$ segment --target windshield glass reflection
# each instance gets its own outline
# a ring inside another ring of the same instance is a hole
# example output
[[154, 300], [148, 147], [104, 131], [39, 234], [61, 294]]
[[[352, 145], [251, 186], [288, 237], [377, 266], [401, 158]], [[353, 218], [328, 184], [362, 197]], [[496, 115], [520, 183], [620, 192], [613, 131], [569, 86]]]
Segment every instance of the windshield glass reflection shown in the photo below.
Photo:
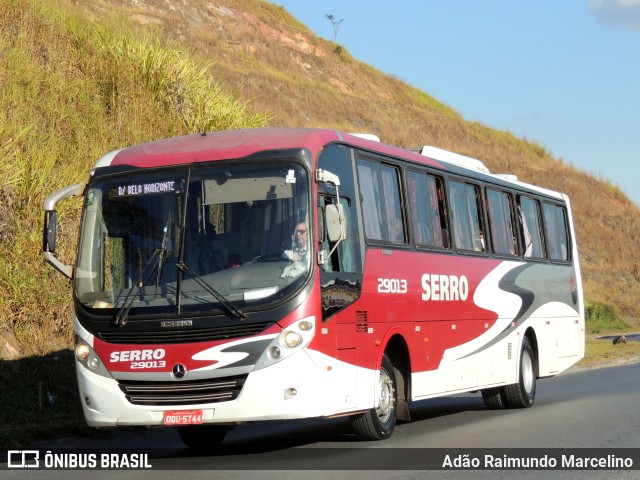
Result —
[[242, 318], [241, 307], [252, 302], [272, 301], [294, 290], [308, 274], [310, 267], [308, 220], [308, 180], [304, 169], [297, 164], [272, 162], [268, 165], [243, 164], [130, 174], [103, 178], [87, 189], [75, 280], [75, 292], [79, 301], [89, 309], [114, 309], [117, 323], [141, 307], [161, 307], [165, 309], [189, 309], [220, 308]]

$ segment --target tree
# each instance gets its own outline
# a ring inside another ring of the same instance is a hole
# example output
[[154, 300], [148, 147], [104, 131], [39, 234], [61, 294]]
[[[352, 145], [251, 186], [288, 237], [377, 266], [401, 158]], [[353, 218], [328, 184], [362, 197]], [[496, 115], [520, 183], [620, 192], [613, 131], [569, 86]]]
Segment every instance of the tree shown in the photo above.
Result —
[[326, 14], [325, 17], [332, 23], [333, 27], [334, 38], [334, 42], [337, 43], [337, 37], [340, 25], [343, 21], [343, 19], [338, 20], [334, 15], [330, 14]]

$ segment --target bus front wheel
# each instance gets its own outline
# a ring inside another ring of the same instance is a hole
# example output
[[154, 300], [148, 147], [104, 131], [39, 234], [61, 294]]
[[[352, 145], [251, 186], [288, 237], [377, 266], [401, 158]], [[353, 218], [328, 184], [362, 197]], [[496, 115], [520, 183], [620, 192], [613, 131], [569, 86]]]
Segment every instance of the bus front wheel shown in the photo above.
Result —
[[351, 426], [358, 439], [363, 440], [381, 440], [389, 438], [392, 434], [395, 427], [397, 414], [397, 391], [396, 382], [393, 365], [386, 353], [383, 357], [377, 384], [379, 399], [378, 406], [362, 414], [356, 415], [351, 418]]

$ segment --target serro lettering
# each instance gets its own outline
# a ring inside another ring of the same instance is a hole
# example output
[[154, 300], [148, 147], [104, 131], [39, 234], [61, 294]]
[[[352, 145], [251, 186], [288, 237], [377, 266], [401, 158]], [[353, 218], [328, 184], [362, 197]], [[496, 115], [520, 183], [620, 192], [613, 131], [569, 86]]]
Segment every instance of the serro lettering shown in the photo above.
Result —
[[429, 274], [422, 274], [422, 289], [423, 287], [422, 298], [423, 301], [466, 301], [469, 293], [468, 279], [464, 276]]
[[164, 349], [144, 349], [142, 350], [132, 350], [112, 352], [110, 356], [110, 363], [125, 362], [137, 361], [158, 360], [164, 358], [166, 353]]

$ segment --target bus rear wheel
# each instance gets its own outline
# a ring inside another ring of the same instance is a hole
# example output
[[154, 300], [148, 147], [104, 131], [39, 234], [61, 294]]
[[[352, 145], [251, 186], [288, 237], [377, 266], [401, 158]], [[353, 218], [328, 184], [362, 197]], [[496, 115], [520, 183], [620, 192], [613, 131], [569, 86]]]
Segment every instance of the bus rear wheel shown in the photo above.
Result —
[[396, 382], [393, 365], [386, 353], [383, 357], [377, 384], [379, 399], [379, 405], [365, 413], [353, 416], [351, 419], [351, 426], [358, 439], [367, 441], [372, 440], [381, 440], [389, 438], [392, 434], [395, 427], [397, 415], [397, 391]]
[[494, 410], [503, 409], [507, 407], [505, 395], [504, 391], [504, 387], [495, 387], [482, 390], [482, 395], [486, 408]]
[[520, 355], [520, 372], [518, 382], [504, 387], [504, 394], [508, 408], [527, 408], [532, 406], [534, 402], [536, 390], [536, 372], [535, 355], [533, 347], [528, 337], [524, 337]]
[[186, 426], [177, 428], [179, 436], [185, 445], [192, 449], [202, 451], [211, 451], [220, 445], [224, 439], [229, 427], [225, 425], [196, 425], [194, 426]]

